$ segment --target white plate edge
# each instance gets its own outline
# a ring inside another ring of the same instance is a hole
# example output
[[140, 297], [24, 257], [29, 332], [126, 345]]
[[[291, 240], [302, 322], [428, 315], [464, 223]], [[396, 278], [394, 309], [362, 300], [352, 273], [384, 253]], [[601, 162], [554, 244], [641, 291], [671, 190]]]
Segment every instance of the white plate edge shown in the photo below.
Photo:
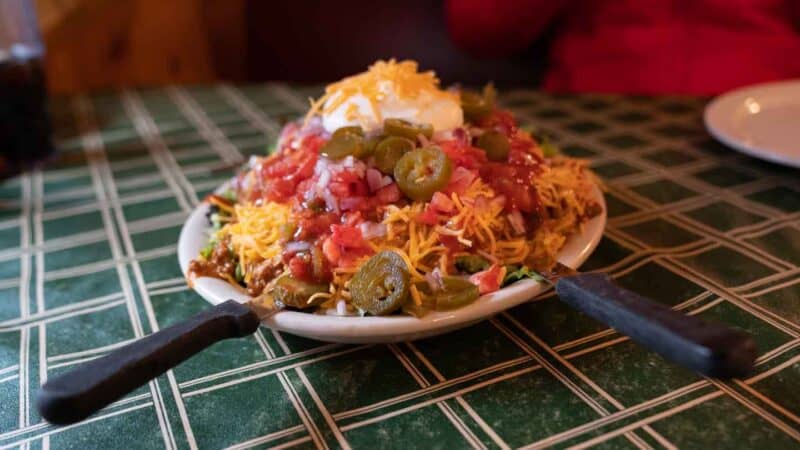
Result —
[[783, 165], [800, 168], [800, 156], [793, 158], [763, 147], [753, 146], [741, 141], [725, 131], [735, 127], [730, 123], [731, 114], [724, 113], [737, 105], [745, 98], [758, 94], [766, 89], [775, 90], [790, 86], [796, 86], [800, 91], [800, 79], [774, 82], [757, 84], [743, 87], [730, 91], [713, 98], [705, 107], [703, 115], [704, 124], [707, 130], [713, 137], [729, 147], [755, 158]]

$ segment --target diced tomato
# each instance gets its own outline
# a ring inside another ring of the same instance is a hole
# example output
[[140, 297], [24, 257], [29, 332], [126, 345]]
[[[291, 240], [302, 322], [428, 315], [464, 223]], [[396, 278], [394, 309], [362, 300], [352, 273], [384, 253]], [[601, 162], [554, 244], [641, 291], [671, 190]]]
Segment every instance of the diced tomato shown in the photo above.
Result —
[[332, 236], [331, 236], [334, 243], [343, 247], [354, 248], [361, 247], [365, 245], [361, 232], [357, 227], [348, 225], [331, 225]]
[[339, 222], [339, 217], [334, 213], [316, 213], [310, 210], [305, 210], [301, 213], [298, 223], [299, 227], [294, 237], [299, 240], [311, 240], [325, 233], [329, 232], [331, 225]]
[[354, 211], [350, 212], [342, 213], [341, 224], [355, 227], [356, 226], [361, 223], [364, 219], [360, 211]]
[[298, 147], [309, 153], [318, 155], [321, 148], [327, 141], [328, 139], [321, 137], [323, 136], [310, 134], [304, 137], [300, 143]]
[[478, 272], [470, 276], [469, 281], [478, 286], [479, 292], [481, 295], [497, 291], [502, 283], [503, 273], [503, 268], [498, 264], [494, 264], [489, 268], [480, 272]]
[[468, 169], [459, 165], [454, 170], [451, 176], [451, 178], [448, 184], [442, 191], [447, 194], [454, 193], [462, 196], [478, 175], [477, 171]]
[[369, 189], [366, 181], [355, 172], [346, 170], [338, 173], [333, 177], [328, 186], [328, 188], [332, 194], [340, 199], [344, 199], [352, 197], [363, 197], [369, 195]]
[[452, 200], [446, 195], [440, 192], [435, 192], [428, 206], [438, 212], [445, 213], [451, 213], [455, 210], [455, 206]]
[[379, 204], [388, 204], [393, 203], [399, 201], [401, 197], [401, 193], [396, 183], [392, 183], [388, 185], [381, 188], [376, 191], [375, 196]]
[[482, 167], [480, 171], [481, 176], [497, 193], [506, 197], [505, 209], [509, 211], [516, 209], [528, 213], [540, 211], [541, 205], [540, 200], [533, 184], [535, 169], [529, 166], [506, 163], [489, 162]]
[[279, 202], [288, 200], [296, 191], [296, 184], [291, 178], [271, 178], [273, 179], [268, 179], [263, 182], [262, 195], [271, 201], [279, 201]]
[[261, 195], [271, 201], [284, 202], [296, 193], [299, 183], [313, 176], [315, 166], [319, 156], [319, 147], [324, 140], [316, 136], [308, 136], [301, 141], [301, 145], [296, 149], [286, 147], [278, 154], [263, 161], [257, 171]]
[[292, 276], [300, 280], [311, 281], [313, 280], [313, 273], [310, 259], [307, 254], [303, 253], [304, 254], [297, 254], [289, 259], [288, 266]]
[[333, 265], [337, 264], [341, 257], [341, 251], [339, 246], [333, 242], [332, 238], [328, 236], [323, 242], [322, 249], [325, 256], [328, 261]]
[[442, 217], [432, 209], [425, 207], [427, 208], [417, 215], [415, 219], [417, 222], [433, 226], [437, 224]]
[[310, 177], [313, 173], [314, 166], [317, 160], [318, 154], [308, 149], [301, 149], [295, 150], [289, 150], [285, 151], [278, 157], [265, 161], [262, 167], [263, 175], [268, 178], [276, 178], [280, 177], [289, 178], [294, 178], [300, 180]]
[[338, 266], [351, 266], [362, 256], [372, 253], [372, 249], [363, 238], [360, 229], [354, 226], [344, 225], [331, 225], [332, 234], [330, 238], [323, 243], [323, 252], [332, 264]]
[[456, 252], [462, 251], [465, 247], [458, 241], [457, 237], [451, 235], [447, 235], [441, 234], [443, 235], [439, 235], [439, 240], [451, 253]]
[[437, 143], [444, 152], [456, 166], [461, 166], [470, 169], [479, 169], [481, 165], [487, 162], [487, 158], [485, 152], [481, 149], [473, 147], [462, 141], [456, 140], [449, 140]]
[[296, 189], [297, 198], [302, 202], [306, 198], [305, 195], [306, 193], [314, 188], [315, 182], [314, 178], [309, 178], [304, 180], [297, 184]]
[[371, 248], [363, 238], [362, 234], [359, 228], [355, 226], [343, 225], [332, 225], [331, 228], [332, 232], [331, 239], [333, 243], [344, 249], [358, 252], [364, 250], [371, 250]]
[[353, 211], [364, 210], [369, 209], [369, 205], [372, 203], [370, 198], [363, 196], [353, 196], [351, 197], [344, 197], [339, 200], [339, 204], [340, 208], [344, 211]]
[[430, 225], [436, 225], [440, 221], [449, 217], [455, 212], [455, 206], [452, 200], [446, 195], [440, 192], [435, 192], [431, 200], [423, 211], [417, 215], [416, 219], [418, 222]]

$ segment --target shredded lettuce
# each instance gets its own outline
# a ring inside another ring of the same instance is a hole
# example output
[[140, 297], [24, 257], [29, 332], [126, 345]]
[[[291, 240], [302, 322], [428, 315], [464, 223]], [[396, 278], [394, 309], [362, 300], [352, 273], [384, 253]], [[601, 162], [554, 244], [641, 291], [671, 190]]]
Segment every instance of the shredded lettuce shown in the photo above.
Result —
[[556, 145], [551, 142], [550, 138], [545, 135], [539, 142], [539, 145], [542, 150], [544, 156], [548, 158], [560, 154], [560, 149]]
[[533, 279], [539, 281], [544, 279], [539, 274], [525, 266], [514, 265], [506, 266], [507, 272], [503, 280], [502, 287], [504, 287], [524, 279]]
[[200, 250], [200, 254], [203, 259], [208, 260], [210, 257], [213, 251], [215, 246], [213, 242], [209, 242], [207, 245]]
[[217, 231], [221, 229], [223, 225], [222, 221], [220, 220], [222, 215], [223, 214], [219, 211], [212, 214], [211, 214], [210, 218], [211, 224], [214, 230]]
[[209, 259], [218, 243], [217, 237], [213, 236], [209, 240], [207, 244], [200, 250], [200, 256], [204, 259], [208, 260]]
[[236, 203], [237, 199], [237, 192], [232, 189], [228, 189], [219, 195], [221, 197], [227, 200], [232, 203]]

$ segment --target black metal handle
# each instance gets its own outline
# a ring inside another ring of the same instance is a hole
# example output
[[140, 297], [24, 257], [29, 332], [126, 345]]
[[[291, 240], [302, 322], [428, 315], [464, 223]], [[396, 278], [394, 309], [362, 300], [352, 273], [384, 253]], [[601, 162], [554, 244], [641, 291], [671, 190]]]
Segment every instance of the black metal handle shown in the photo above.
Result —
[[51, 423], [62, 425], [80, 421], [216, 342], [228, 338], [241, 337], [254, 333], [258, 328], [260, 321], [257, 315], [246, 306], [232, 300], [228, 300], [185, 321], [159, 331], [118, 349], [107, 355], [86, 363], [67, 373], [48, 381], [38, 393], [37, 406], [41, 416]]
[[656, 352], [666, 359], [708, 376], [722, 378], [743, 377], [751, 371], [757, 354], [754, 341], [748, 334], [721, 324], [708, 322], [697, 317], [683, 314], [616, 285], [608, 275], [599, 273], [586, 273], [561, 278], [556, 284], [556, 291], [560, 298], [573, 307], [610, 326], [639, 344]]

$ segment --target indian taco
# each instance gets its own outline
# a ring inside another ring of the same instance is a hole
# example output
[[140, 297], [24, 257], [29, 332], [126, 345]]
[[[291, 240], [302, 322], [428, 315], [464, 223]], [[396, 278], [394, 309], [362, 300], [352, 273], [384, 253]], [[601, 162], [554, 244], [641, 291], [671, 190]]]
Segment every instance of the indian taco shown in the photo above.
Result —
[[366, 71], [327, 86], [321, 98], [312, 101], [306, 117], [284, 126], [272, 155], [255, 158], [232, 180], [228, 191], [209, 196], [210, 240], [190, 266], [189, 277], [208, 276], [220, 278], [244, 289], [253, 297], [263, 296], [302, 311], [344, 315], [424, 314], [429, 311], [457, 308], [506, 285], [549, 268], [570, 235], [579, 232], [583, 223], [602, 212], [595, 195], [596, 182], [584, 161], [564, 157], [543, 137], [521, 128], [510, 112], [499, 107], [491, 83], [478, 92], [457, 87], [443, 89], [433, 71], [420, 72], [415, 61], [378, 61]]

